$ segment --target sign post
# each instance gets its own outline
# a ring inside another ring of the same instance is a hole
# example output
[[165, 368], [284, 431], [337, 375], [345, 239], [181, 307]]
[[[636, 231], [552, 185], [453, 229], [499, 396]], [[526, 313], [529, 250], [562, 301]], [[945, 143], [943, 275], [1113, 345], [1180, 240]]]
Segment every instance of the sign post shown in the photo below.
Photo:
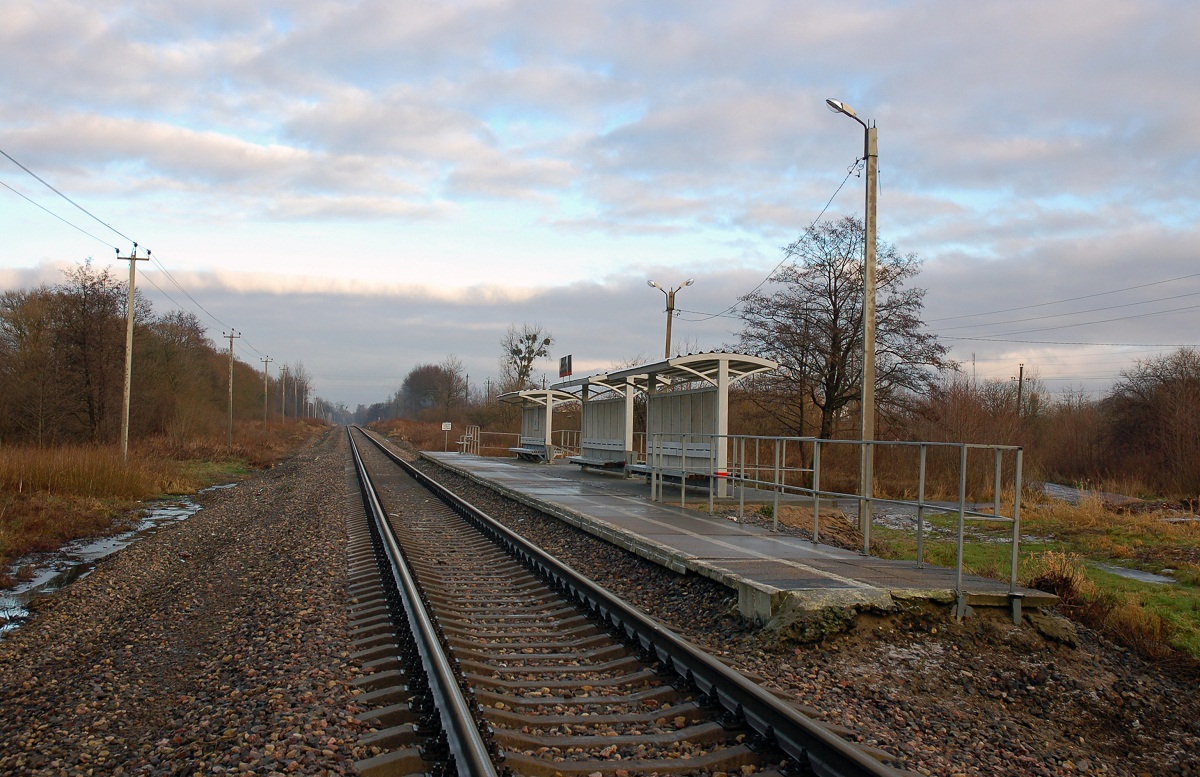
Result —
[[444, 445], [444, 452], [448, 452], [448, 438], [449, 432], [452, 428], [452, 423], [448, 421], [442, 422], [441, 427], [445, 434]]

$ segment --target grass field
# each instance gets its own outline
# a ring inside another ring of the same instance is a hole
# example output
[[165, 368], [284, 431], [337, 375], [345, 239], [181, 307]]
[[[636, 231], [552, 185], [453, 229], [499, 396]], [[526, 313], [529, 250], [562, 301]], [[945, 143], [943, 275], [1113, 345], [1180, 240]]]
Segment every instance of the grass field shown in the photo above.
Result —
[[[1179, 512], [1163, 510], [1139, 512], [1111, 509], [1096, 499], [1085, 499], [1079, 506], [1060, 502], [1022, 502], [1018, 580], [1023, 584], [1057, 593], [1064, 599], [1063, 607], [1089, 625], [1100, 628], [1116, 640], [1154, 656], [1157, 646], [1168, 645], [1200, 659], [1200, 521], [1183, 519]], [[965, 530], [964, 568], [971, 573], [1007, 580], [1011, 569], [1011, 523], [970, 520]], [[953, 567], [956, 555], [957, 515], [930, 516], [930, 532], [924, 543], [924, 559], [930, 563]], [[877, 526], [872, 530], [884, 553], [895, 558], [916, 559], [916, 533]], [[1172, 583], [1144, 583], [1102, 569], [1105, 565], [1145, 571], [1171, 578]]]
[[0, 447], [0, 587], [10, 586], [23, 570], [9, 571], [14, 562], [29, 553], [55, 550], [72, 539], [101, 535], [120, 528], [123, 517], [141, 501], [172, 494], [187, 494], [209, 485], [237, 480], [253, 469], [271, 466], [326, 427], [313, 421], [282, 425], [245, 424], [235, 437], [232, 452], [225, 438], [193, 438], [183, 445], [162, 439], [141, 441], [131, 447], [128, 466], [122, 463], [117, 446]]

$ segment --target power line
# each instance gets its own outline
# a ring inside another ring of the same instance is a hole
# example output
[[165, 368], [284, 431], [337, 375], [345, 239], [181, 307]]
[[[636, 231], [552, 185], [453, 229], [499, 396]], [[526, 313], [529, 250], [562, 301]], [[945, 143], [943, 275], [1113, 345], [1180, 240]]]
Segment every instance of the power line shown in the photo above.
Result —
[[1199, 272], [1174, 278], [1137, 285], [1109, 291], [1024, 306], [1015, 307], [993, 311], [932, 319], [926, 323], [932, 323], [985, 316], [1030, 309], [1103, 296], [1155, 286], [1200, 276]]
[[[1080, 315], [1087, 313], [1098, 312], [1179, 299], [1191, 297], [1200, 296], [1200, 291], [1182, 294], [1148, 300], [1094, 308], [1071, 312], [1004, 321], [956, 326], [943, 331], [952, 331], [970, 328], [997, 326], [1069, 316]], [[1157, 315], [1152, 313], [1143, 315]]]
[[[856, 159], [855, 163], [847, 168], [847, 174], [821, 210], [809, 225], [808, 229], [813, 228], [823, 216], [850, 177], [861, 168], [864, 158]], [[740, 301], [717, 313], [705, 314], [688, 311], [702, 316], [701, 318], [689, 319], [684, 317], [683, 321], [694, 322], [699, 322], [718, 317], [725, 317], [739, 306]], [[790, 256], [785, 254], [784, 258], [778, 263], [766, 277], [744, 296], [755, 293], [771, 279], [781, 266], [789, 260]]]
[[14, 158], [2, 149], [0, 149], [0, 153], [27, 173], [68, 202], [99, 223], [130, 242], [137, 242], [99, 218], [67, 196]]
[[1200, 348], [1200, 344], [1190, 343], [1181, 344], [1123, 343], [1116, 343], [1068, 341], [1022, 340], [1012, 339], [956, 336], [946, 336], [940, 339], [985, 342], [1036, 344], [1090, 346], [1125, 347], [1156, 348]]
[[82, 233], [115, 250], [119, 250], [119, 248], [98, 237], [38, 203], [26, 195], [1, 180], [0, 184], [31, 204], [57, 219], [63, 223]]
[[[66, 201], [94, 220], [123, 238], [137, 245], [136, 241], [101, 219], [65, 194], [2, 149], [0, 153], [18, 167]], [[202, 312], [223, 328], [231, 329], [231, 327], [213, 314], [193, 297], [174, 277], [159, 258], [148, 252], [153, 264], [162, 271], [175, 287]], [[94, 235], [52, 211], [0, 180], [3, 186], [42, 210], [71, 227], [119, 252], [119, 248]], [[173, 304], [180, 308], [184, 308], [153, 281], [147, 278], [148, 282]], [[243, 337], [243, 344], [260, 356], [264, 355]]]

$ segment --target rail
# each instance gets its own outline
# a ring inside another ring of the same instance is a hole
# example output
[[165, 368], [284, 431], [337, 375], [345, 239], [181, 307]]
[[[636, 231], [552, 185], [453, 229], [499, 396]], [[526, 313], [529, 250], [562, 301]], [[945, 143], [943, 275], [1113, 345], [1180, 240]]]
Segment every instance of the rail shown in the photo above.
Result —
[[450, 660], [441, 646], [434, 621], [424, 604], [418, 586], [392, 530], [362, 460], [352, 434], [348, 428], [349, 441], [368, 514], [380, 539], [389, 564], [393, 582], [400, 595], [441, 723], [458, 777], [497, 777], [498, 773], [492, 762], [488, 749], [470, 712], [470, 705], [459, 686]]
[[[956, 610], [960, 617], [966, 613], [966, 597], [962, 582], [967, 519], [1011, 523], [1011, 564], [1008, 594], [1014, 609], [1014, 617], [1019, 617], [1020, 599], [1017, 582], [1020, 535], [1020, 496], [1022, 484], [1023, 449], [1017, 446], [931, 442], [832, 440], [808, 437], [773, 437], [749, 435], [675, 434], [652, 434], [647, 456], [652, 499], [662, 502], [664, 481], [679, 479], [681, 505], [685, 504], [689, 480], [706, 484], [711, 514], [718, 485], [723, 480], [738, 489], [738, 519], [743, 519], [746, 488], [773, 492], [773, 531], [778, 529], [780, 496], [791, 494], [809, 497], [812, 502], [812, 542], [819, 542], [821, 500], [854, 500], [859, 502], [864, 555], [870, 553], [871, 516], [874, 502], [915, 509], [917, 568], [924, 568], [924, 546], [927, 532], [926, 517], [930, 512], [957, 516], [955, 576]], [[822, 487], [825, 464], [831, 453], [848, 448], [856, 450], [853, 457], [841, 456], [841, 461], [858, 461], [861, 455], [876, 455], [881, 451], [916, 450], [915, 499], [864, 493], [859, 482], [855, 493]], [[926, 499], [930, 451], [957, 454], [957, 494], [954, 502], [939, 502]], [[969, 453], [980, 452], [991, 456], [991, 513], [967, 505]], [[1003, 516], [1001, 502], [1007, 465], [1013, 494], [1011, 514]], [[724, 445], [727, 463], [724, 472], [718, 471], [718, 449]], [[793, 467], [788, 460], [799, 460]]]
[[841, 738], [711, 656], [688, 643], [657, 622], [480, 511], [374, 439], [367, 436], [385, 455], [442, 499], [451, 508], [533, 570], [563, 594], [578, 601], [613, 630], [620, 631], [685, 680], [694, 683], [709, 701], [720, 706], [733, 719], [746, 722], [763, 744], [773, 743], [791, 760], [810, 766], [815, 773], [824, 777], [864, 775], [897, 777], [897, 772]]

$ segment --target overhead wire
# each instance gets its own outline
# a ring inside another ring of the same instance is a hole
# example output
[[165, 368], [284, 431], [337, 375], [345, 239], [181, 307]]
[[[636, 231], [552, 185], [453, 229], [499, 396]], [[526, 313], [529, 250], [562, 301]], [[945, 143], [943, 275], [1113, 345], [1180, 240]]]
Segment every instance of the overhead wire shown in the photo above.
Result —
[[[100, 218], [57, 188], [1, 148], [0, 154], [63, 199], [100, 224], [136, 246], [140, 243]], [[153, 252], [147, 249], [147, 255], [153, 265], [164, 274], [181, 293], [214, 322], [226, 329], [234, 329], [207, 309], [186, 290]], [[1, 180], [0, 184], [33, 205], [76, 230], [119, 252], [119, 248], [86, 230], [47, 208]], [[184, 308], [146, 274], [142, 276], [176, 307]], [[243, 343], [261, 357], [266, 356], [243, 337]]]
[[9, 190], [26, 201], [67, 225], [89, 237], [115, 250], [119, 250], [118, 247], [89, 232], [47, 208], [1, 180], [0, 184]]
[[[846, 176], [833, 193], [825, 205], [809, 225], [808, 229], [813, 228], [821, 219], [845, 184], [853, 174], [861, 170], [866, 158], [857, 158], [854, 164], [848, 166]], [[740, 305], [740, 297], [738, 302], [717, 313], [698, 313], [694, 311], [687, 311], [702, 316], [698, 318], [680, 318], [688, 322], [700, 322], [719, 317], [726, 317]], [[756, 292], [769, 282], [782, 265], [790, 259], [790, 255], [785, 255], [783, 259], [779, 261], [766, 277], [744, 296], [748, 296]]]
[[2, 149], [0, 149], [0, 153], [31, 176], [53, 191], [65, 200], [96, 221], [120, 236], [131, 242], [137, 242], [132, 239], [95, 215], [39, 176], [23, 164], [14, 158]]
[[1178, 281], [1196, 277], [1200, 277], [1200, 273], [1193, 273], [1177, 277], [1113, 290], [1035, 304], [1002, 309], [993, 311], [968, 314], [932, 319], [925, 323], [935, 323], [966, 318], [972, 318], [1030, 309], [1076, 301], [1125, 292]]

